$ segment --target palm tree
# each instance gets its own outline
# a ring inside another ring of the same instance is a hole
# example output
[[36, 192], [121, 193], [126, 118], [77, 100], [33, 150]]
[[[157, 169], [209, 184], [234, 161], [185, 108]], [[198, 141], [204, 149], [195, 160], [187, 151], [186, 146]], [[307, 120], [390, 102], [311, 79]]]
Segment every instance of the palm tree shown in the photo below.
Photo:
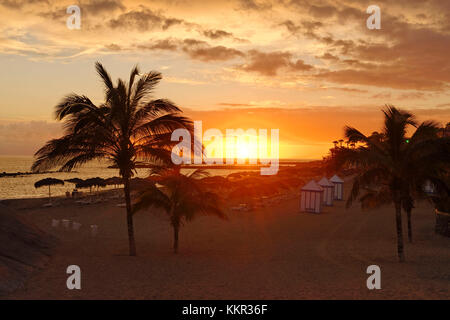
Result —
[[36, 159], [32, 166], [33, 172], [44, 171], [59, 165], [61, 171], [69, 171], [94, 159], [106, 159], [116, 166], [124, 182], [124, 191], [126, 203], [126, 217], [128, 230], [129, 248], [130, 255], [136, 255], [133, 223], [131, 211], [130, 180], [135, 172], [136, 164], [140, 161], [149, 161], [170, 162], [171, 148], [174, 142], [170, 141], [172, 130], [183, 127], [192, 132], [192, 121], [185, 117], [180, 115], [181, 111], [174, 103], [165, 99], [153, 99], [151, 95], [154, 89], [162, 77], [159, 72], [153, 71], [141, 75], [137, 65], [132, 69], [128, 83], [119, 78], [115, 86], [110, 76], [101, 64], [96, 62], [96, 70], [103, 83], [105, 91], [105, 100], [103, 104], [95, 105], [87, 96], [75, 94], [67, 95], [55, 108], [56, 119], [65, 123], [65, 135], [61, 138], [48, 141], [35, 155]]
[[445, 185], [444, 178], [446, 170], [448, 170], [450, 159], [450, 151], [449, 144], [450, 138], [446, 137], [439, 137], [439, 125], [432, 121], [427, 121], [418, 126], [411, 138], [406, 139], [406, 143], [404, 147], [403, 155], [405, 159], [404, 188], [402, 199], [402, 206], [407, 215], [408, 235], [409, 242], [413, 241], [412, 230], [412, 220], [411, 213], [414, 208], [415, 199], [423, 199], [428, 197], [423, 188], [425, 183], [431, 182], [439, 186]]
[[[358, 172], [354, 180], [352, 189], [347, 202], [348, 207], [359, 196], [360, 190], [364, 189], [365, 193], [360, 199], [363, 206], [370, 207], [394, 202], [396, 221], [398, 259], [404, 262], [403, 237], [401, 211], [403, 207], [407, 211], [409, 226], [411, 226], [410, 216], [413, 205], [413, 197], [417, 197], [425, 180], [432, 177], [437, 177], [439, 172], [443, 170], [449, 161], [448, 148], [448, 142], [437, 138], [438, 125], [431, 121], [423, 122], [418, 126], [412, 114], [388, 105], [383, 111], [385, 117], [383, 133], [367, 137], [355, 128], [345, 127], [345, 136], [352, 142], [361, 144], [357, 149], [342, 149], [335, 156], [335, 166], [340, 167], [346, 164], [351, 164], [355, 166]], [[414, 134], [406, 140], [406, 130], [411, 126], [416, 127]], [[413, 233], [409, 227], [411, 237]]]
[[[185, 222], [192, 221], [198, 214], [207, 215], [214, 215], [226, 220], [226, 217], [221, 208], [219, 198], [215, 193], [203, 191], [201, 178], [209, 175], [204, 170], [198, 169], [186, 175], [182, 174], [179, 166], [169, 167], [171, 168], [158, 166], [152, 169], [149, 179], [154, 182], [145, 187], [139, 198], [133, 207], [133, 213], [134, 213], [152, 206], [163, 208], [168, 215], [171, 224], [173, 228], [173, 235], [174, 239], [173, 246], [174, 253], [178, 253], [178, 242], [180, 226]], [[158, 188], [155, 183], [162, 187]]]

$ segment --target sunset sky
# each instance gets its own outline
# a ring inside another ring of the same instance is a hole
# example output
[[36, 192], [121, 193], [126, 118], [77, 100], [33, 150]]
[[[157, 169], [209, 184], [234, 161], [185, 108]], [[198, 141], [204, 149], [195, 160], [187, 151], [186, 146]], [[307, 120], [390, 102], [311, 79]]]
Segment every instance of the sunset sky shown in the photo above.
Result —
[[[131, 1], [120, 0], [76, 1], [0, 0], [0, 155], [31, 155], [48, 139], [61, 134], [60, 125], [53, 121], [53, 107], [64, 95], [73, 92], [87, 95], [96, 103], [102, 102], [103, 92], [93, 64], [100, 60], [114, 78], [127, 78], [133, 65], [139, 64], [142, 71], [159, 70], [164, 77], [154, 96], [168, 98], [177, 104], [194, 120], [203, 120], [203, 128], [280, 129], [280, 157], [285, 158], [321, 158], [332, 145], [331, 141], [341, 138], [344, 125], [352, 125], [369, 134], [381, 126], [381, 108], [386, 102], [415, 112], [420, 120], [433, 119], [445, 124], [450, 120], [450, 1], [434, 0], [380, 0], [374, 1], [356, 0], [290, 1], [238, 0], [231, 1], [177, 0]], [[369, 30], [366, 26], [366, 8], [373, 3], [381, 7], [381, 30]], [[66, 8], [73, 3], [81, 7], [81, 30], [68, 30]]]

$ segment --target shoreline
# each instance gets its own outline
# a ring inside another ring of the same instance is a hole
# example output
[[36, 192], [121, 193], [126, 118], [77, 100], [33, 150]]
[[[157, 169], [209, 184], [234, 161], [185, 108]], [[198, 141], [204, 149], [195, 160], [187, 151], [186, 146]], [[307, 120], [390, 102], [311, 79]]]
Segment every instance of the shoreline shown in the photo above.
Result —
[[[234, 182], [237, 179], [248, 177], [264, 177], [270, 181], [275, 181], [281, 179], [289, 180], [296, 179], [301, 182], [304, 179], [318, 176], [321, 171], [322, 161], [293, 162], [289, 161], [284, 165], [280, 165], [279, 169], [276, 175], [262, 176], [258, 172], [261, 167], [246, 165], [241, 166], [237, 165], [222, 165], [218, 166], [212, 165], [196, 165], [182, 166], [182, 169], [194, 169], [217, 170], [220, 172], [211, 172], [210, 177], [222, 177]], [[33, 199], [43, 199], [48, 198], [47, 194], [41, 193], [34, 196], [29, 196], [9, 198], [6, 197], [0, 200], [1, 201], [6, 201], [16, 199], [24, 199], [28, 198]], [[53, 197], [64, 197], [64, 193], [68, 191], [70, 192], [75, 186], [75, 184], [71, 185], [67, 183], [63, 186], [57, 186], [57, 188], [62, 189]], [[104, 192], [116, 189], [118, 189], [107, 185], [106, 189], [98, 191], [96, 192]], [[14, 177], [3, 177], [6, 179], [12, 179], [21, 178], [18, 176]], [[132, 179], [143, 179], [138, 176]], [[93, 173], [89, 177], [93, 177], [97, 174]], [[82, 190], [84, 194], [88, 194], [86, 191]], [[30, 194], [30, 191], [23, 191], [26, 192]], [[76, 172], [70, 172], [72, 173], [76, 175]], [[53, 172], [58, 174], [61, 172]], [[33, 181], [29, 181], [30, 185]], [[231, 172], [226, 172], [227, 169]], [[222, 174], [221, 170], [223, 170], [223, 176]], [[9, 183], [13, 183], [13, 180]], [[219, 183], [218, 187], [221, 187]]]

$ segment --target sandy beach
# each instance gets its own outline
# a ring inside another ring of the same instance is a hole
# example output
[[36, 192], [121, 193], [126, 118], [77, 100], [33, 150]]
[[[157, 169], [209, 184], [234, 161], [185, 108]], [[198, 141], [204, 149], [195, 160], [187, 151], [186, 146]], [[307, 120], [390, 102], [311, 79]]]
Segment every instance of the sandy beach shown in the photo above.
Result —
[[[45, 200], [7, 200], [6, 206], [17, 210], [18, 215], [57, 238], [58, 242], [46, 267], [32, 275], [23, 287], [4, 297], [8, 299], [448, 299], [450, 284], [450, 239], [435, 234], [433, 207], [425, 202], [419, 203], [413, 213], [414, 244], [406, 243], [406, 263], [397, 262], [393, 207], [387, 207], [363, 212], [357, 205], [347, 210], [343, 201], [336, 202], [319, 215], [300, 213], [298, 199], [285, 200], [280, 203], [248, 212], [228, 211], [229, 221], [222, 221], [213, 217], [202, 217], [183, 227], [180, 234], [180, 251], [176, 256], [172, 252], [172, 231], [163, 213], [156, 210], [135, 215], [135, 222], [138, 256], [129, 258], [126, 234], [125, 209], [117, 206], [120, 200], [88, 205], [75, 204], [69, 200], [57, 207], [41, 208]], [[82, 290], [68, 290], [66, 286], [66, 267], [73, 264], [80, 266], [82, 275]], [[381, 267], [381, 290], [368, 290], [366, 286], [366, 268], [373, 263]], [[83, 224], [79, 232], [50, 227], [52, 219], [69, 219]], [[87, 225], [98, 224], [99, 232], [95, 239], [90, 235]]]

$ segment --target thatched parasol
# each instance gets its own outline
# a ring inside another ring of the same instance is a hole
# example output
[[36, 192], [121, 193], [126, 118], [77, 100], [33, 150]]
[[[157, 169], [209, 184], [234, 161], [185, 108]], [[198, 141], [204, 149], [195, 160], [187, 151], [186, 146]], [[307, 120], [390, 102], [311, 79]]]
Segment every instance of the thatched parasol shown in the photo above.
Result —
[[123, 184], [123, 179], [119, 177], [112, 177], [105, 180], [106, 185], [113, 185], [117, 187], [119, 185]]
[[63, 180], [70, 183], [77, 184], [81, 183], [85, 180], [78, 178], [73, 178], [69, 179]]
[[105, 179], [98, 177], [94, 178], [90, 178], [83, 181], [77, 184], [76, 183], [76, 188], [89, 188], [91, 193], [92, 191], [92, 187], [105, 187], [106, 185]]
[[35, 188], [39, 188], [44, 186], [48, 186], [49, 192], [49, 201], [51, 198], [51, 192], [50, 187], [53, 185], [64, 185], [64, 181], [59, 179], [51, 178], [46, 178], [36, 182], [34, 185]]

